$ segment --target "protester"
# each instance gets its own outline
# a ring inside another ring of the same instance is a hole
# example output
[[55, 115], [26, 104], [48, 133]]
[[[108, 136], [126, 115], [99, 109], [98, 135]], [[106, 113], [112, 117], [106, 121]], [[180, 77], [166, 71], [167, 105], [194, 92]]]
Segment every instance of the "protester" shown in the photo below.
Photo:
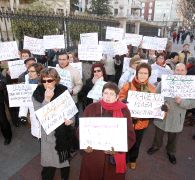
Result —
[[[26, 67], [26, 69], [28, 69], [28, 67], [34, 63], [36, 63], [36, 59], [33, 57], [31, 57], [26, 59], [25, 58], [24, 63]], [[28, 78], [28, 76], [25, 76], [29, 73], [28, 72], [27, 70], [21, 74], [18, 78], [18, 82], [20, 83], [24, 83], [26, 81], [25, 78], [25, 77]]]
[[[107, 151], [95, 150], [89, 147], [83, 153], [82, 157], [80, 175], [80, 180], [98, 180], [102, 179], [107, 180], [125, 180], [126, 163], [125, 158], [125, 153], [115, 152], [113, 148], [112, 151]], [[102, 93], [102, 99], [98, 102], [88, 105], [83, 113], [83, 117], [127, 117], [127, 124], [128, 144], [128, 149], [130, 149], [135, 141], [135, 136], [131, 119], [129, 110], [126, 105], [118, 100], [118, 96], [119, 90], [116, 84], [112, 83], [106, 83], [103, 88]], [[111, 164], [109, 160], [110, 156], [115, 159], [116, 165]]]
[[[63, 124], [61, 125], [48, 135], [46, 133], [42, 128], [41, 131], [41, 164], [43, 167], [41, 174], [43, 180], [53, 180], [54, 178], [56, 168], [61, 168], [61, 179], [68, 180], [70, 165], [68, 159], [70, 156], [71, 142], [72, 136], [71, 125], [74, 121], [72, 120], [65, 119]], [[57, 72], [54, 68], [49, 68], [41, 71], [40, 78], [40, 82], [41, 82], [34, 92], [33, 95], [33, 99], [34, 109], [37, 110], [49, 103], [55, 99], [68, 89], [64, 85], [59, 84], [60, 78]]]
[[177, 38], [177, 45], [179, 43], [180, 39], [180, 33], [178, 31]]
[[147, 53], [147, 56], [148, 62], [151, 66], [151, 64], [155, 63], [156, 57], [156, 51], [151, 49], [149, 49]]
[[166, 65], [171, 69], [169, 70], [173, 70], [174, 72], [177, 63], [179, 62], [179, 54], [176, 52], [171, 52], [170, 57], [169, 55], [169, 59], [167, 59], [165, 63], [166, 63]]
[[129, 69], [123, 73], [119, 80], [118, 87], [121, 88], [122, 88], [123, 85], [128, 82], [131, 82], [135, 75], [136, 71], [137, 70], [135, 70], [137, 66], [141, 61], [141, 59], [139, 55], [135, 55], [135, 56], [131, 58], [129, 65]]
[[[25, 78], [25, 84], [38, 84], [39, 80], [40, 73], [43, 68], [44, 70], [44, 66], [42, 64], [38, 63], [34, 63], [30, 65], [29, 65], [27, 70], [28, 74], [27, 75], [26, 74], [27, 78]], [[19, 116], [20, 120], [22, 123], [26, 123], [28, 119], [27, 117], [28, 113], [29, 110], [30, 116], [30, 120], [32, 121], [36, 121], [36, 118], [34, 112], [34, 108], [30, 107], [28, 107], [22, 106], [21, 108], [20, 106], [19, 112]]]
[[92, 103], [93, 103], [93, 99], [87, 97], [87, 96], [89, 92], [94, 86], [97, 82], [102, 81], [107, 81], [107, 77], [105, 69], [103, 65], [104, 64], [98, 63], [94, 64], [93, 63], [91, 70], [91, 78], [90, 78], [86, 80], [86, 84], [83, 87], [79, 94], [80, 100], [82, 102], [83, 106], [83, 111], [85, 108], [85, 107]]
[[6, 145], [10, 144], [12, 138], [12, 134], [11, 127], [6, 115], [5, 108], [5, 98], [6, 82], [5, 78], [0, 72], [0, 125], [2, 134], [4, 138], [4, 145]]
[[[166, 149], [169, 160], [172, 164], [176, 164], [176, 159], [175, 155], [176, 151], [177, 137], [179, 133], [183, 130], [183, 125], [186, 112], [186, 109], [189, 109], [195, 107], [195, 100], [185, 99], [181, 99], [180, 97], [176, 96], [175, 98], [167, 97], [165, 97], [165, 101], [169, 109], [167, 114], [164, 120], [161, 120], [155, 119], [154, 123], [155, 127], [155, 133], [152, 145], [152, 147], [148, 149], [147, 153], [151, 155], [158, 151], [162, 145], [163, 141], [163, 137], [165, 133], [168, 133], [168, 139]], [[187, 71], [185, 65], [182, 63], [180, 63], [176, 65], [175, 71], [175, 75], [186, 75]], [[160, 83], [157, 88], [157, 93], [161, 93], [161, 86], [162, 84]]]
[[[151, 66], [145, 63], [140, 63], [136, 68], [136, 75], [132, 81], [125, 84], [120, 91], [119, 95], [119, 99], [123, 101], [126, 101], [128, 93], [129, 90], [142, 92], [153, 93], [155, 92], [155, 87], [151, 85], [148, 81], [151, 74]], [[149, 123], [149, 119], [133, 118], [134, 127], [136, 136], [136, 142], [132, 148], [128, 151], [127, 155], [127, 159], [128, 167], [131, 169], [135, 169], [136, 167], [136, 161], [138, 157], [141, 143], [145, 130], [148, 127]]]
[[187, 62], [187, 59], [190, 57], [192, 57], [192, 53], [189, 51], [190, 45], [189, 44], [185, 44], [183, 45], [183, 49], [179, 54], [179, 60], [180, 62], [185, 64], [186, 66]]

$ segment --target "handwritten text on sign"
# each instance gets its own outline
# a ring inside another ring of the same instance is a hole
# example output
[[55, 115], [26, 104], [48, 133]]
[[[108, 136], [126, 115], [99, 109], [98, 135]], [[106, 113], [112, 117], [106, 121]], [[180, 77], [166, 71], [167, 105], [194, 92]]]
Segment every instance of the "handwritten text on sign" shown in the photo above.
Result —
[[184, 76], [180, 75], [163, 75], [162, 77], [162, 81], [161, 94], [166, 97], [173, 97], [178, 96], [184, 99], [195, 99], [195, 76], [191, 75], [193, 76], [188, 75]]
[[128, 102], [128, 107], [131, 113], [132, 118], [133, 117], [142, 118], [156, 118], [163, 119], [164, 115], [164, 113], [165, 112], [161, 111], [161, 107], [164, 103], [164, 98], [160, 94], [141, 92], [133, 91], [129, 91], [127, 100]]
[[79, 44], [78, 47], [78, 56], [80, 60], [93, 61], [100, 61], [102, 58], [102, 46], [98, 45], [84, 45]]
[[123, 38], [124, 33], [124, 29], [123, 28], [109, 27], [109, 25], [106, 29], [106, 39], [113, 40], [122, 40]]
[[71, 119], [78, 111], [78, 110], [71, 96], [68, 91], [65, 91], [64, 93], [59, 96], [54, 100], [44, 106], [40, 109], [35, 112], [36, 115], [41, 124], [47, 135], [51, 133], [53, 131], [63, 123], [65, 119]]
[[64, 35], [46, 35], [48, 36], [43, 36], [44, 43], [44, 47], [45, 49], [49, 49], [60, 48], [58, 49], [62, 48], [65, 48], [65, 44]]
[[92, 45], [90, 44], [97, 45], [98, 45], [98, 33], [96, 32], [94, 33], [84, 33], [80, 34], [80, 40], [81, 44], [85, 44]]
[[43, 41], [43, 39], [34, 38], [26, 36], [24, 36], [24, 49], [28, 49], [30, 50], [32, 54], [41, 55], [45, 55], [45, 51]]
[[128, 45], [132, 44], [130, 45], [138, 47], [141, 43], [143, 36], [142, 35], [127, 33], [125, 33], [125, 38], [127, 46]]
[[0, 61], [4, 60], [8, 60], [12, 59], [19, 58], [18, 49], [16, 41], [10, 41], [8, 42], [0, 42]]
[[27, 107], [31, 107], [33, 106], [32, 101], [32, 95], [37, 86], [37, 84], [16, 84], [12, 85], [7, 85], [8, 94], [9, 100], [9, 107], [23, 107], [21, 106]]
[[19, 75], [20, 75], [24, 72], [26, 71], [26, 67], [24, 63], [24, 60], [17, 60], [13, 61], [8, 61], [8, 65], [10, 73], [11, 79], [15, 79], [19, 77]]
[[167, 38], [160, 38], [154, 37], [144, 36], [143, 39], [142, 48], [145, 49], [161, 50], [165, 50], [167, 42]]
[[107, 117], [107, 118], [98, 117], [94, 118], [95, 117], [91, 117], [87, 118], [80, 118], [79, 121], [79, 127], [80, 149], [87, 149], [88, 146], [92, 147], [92, 149], [101, 150], [111, 150], [111, 146], [112, 148], [113, 146], [115, 151], [123, 152], [127, 152], [127, 119], [125, 118], [111, 118]]

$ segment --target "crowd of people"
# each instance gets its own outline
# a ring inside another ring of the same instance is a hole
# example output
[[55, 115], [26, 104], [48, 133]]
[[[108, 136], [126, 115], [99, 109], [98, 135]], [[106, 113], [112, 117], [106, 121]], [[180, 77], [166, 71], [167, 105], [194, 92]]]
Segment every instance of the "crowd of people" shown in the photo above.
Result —
[[[114, 147], [107, 151], [97, 150], [89, 146], [87, 149], [82, 150], [82, 157], [80, 175], [80, 180], [96, 180], [105, 179], [120, 180], [125, 179], [126, 168], [132, 169], [136, 169], [136, 162], [139, 157], [140, 146], [145, 132], [152, 120], [155, 127], [154, 139], [151, 146], [147, 152], [150, 156], [161, 148], [164, 134], [167, 133], [168, 137], [166, 149], [169, 162], [175, 165], [177, 161], [176, 154], [178, 138], [178, 133], [182, 132], [186, 116], [191, 122], [195, 122], [195, 100], [191, 99], [183, 99], [180, 97], [166, 97], [164, 105], [160, 108], [166, 113], [163, 120], [148, 118], [131, 117], [130, 109], [127, 106], [128, 90], [149, 93], [161, 93], [161, 76], [156, 76], [155, 82], [151, 82], [152, 71], [153, 67], [157, 65], [170, 71], [176, 75], [195, 75], [195, 59], [189, 49], [190, 43], [183, 43], [183, 49], [179, 52], [173, 52], [149, 50], [134, 47], [130, 45], [127, 46], [127, 53], [123, 55], [103, 55], [102, 59], [98, 62], [86, 61], [82, 61], [83, 73], [82, 77], [78, 70], [70, 65], [74, 63], [80, 62], [76, 53], [68, 52], [57, 49], [49, 50], [46, 55], [47, 61], [39, 61], [26, 49], [20, 50], [20, 59], [24, 60], [26, 71], [21, 74], [17, 79], [11, 79], [9, 69], [7, 65], [7, 60], [1, 62], [0, 85], [0, 125], [5, 145], [11, 144], [12, 138], [12, 133], [11, 126], [6, 114], [6, 108], [7, 108], [14, 126], [18, 128], [23, 125], [37, 123], [35, 111], [49, 103], [68, 90], [80, 112], [70, 119], [65, 119], [63, 124], [61, 125], [48, 135], [45, 132], [43, 128], [40, 128], [40, 137], [31, 132], [34, 137], [41, 138], [41, 164], [43, 167], [41, 174], [43, 180], [49, 180], [54, 178], [56, 168], [61, 168], [61, 178], [65, 180], [69, 178], [71, 153], [79, 149], [78, 140], [76, 137], [79, 133], [79, 117], [123, 117], [127, 118], [127, 130], [128, 153], [116, 152]], [[10, 107], [6, 85], [19, 83], [32, 84], [38, 84], [32, 96], [33, 107]], [[87, 96], [90, 91], [101, 81], [105, 81], [102, 91], [102, 97], [99, 99], [93, 99]], [[128, 69], [123, 73], [123, 65], [125, 57], [131, 58]], [[174, 32], [173, 37], [173, 42], [179, 39], [178, 34]], [[195, 139], [195, 134], [192, 138]]]

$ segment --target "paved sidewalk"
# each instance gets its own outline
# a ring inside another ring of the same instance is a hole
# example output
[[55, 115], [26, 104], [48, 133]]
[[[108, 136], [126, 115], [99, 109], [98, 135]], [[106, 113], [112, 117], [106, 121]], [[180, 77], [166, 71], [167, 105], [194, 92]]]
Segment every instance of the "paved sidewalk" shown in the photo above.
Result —
[[[195, 142], [192, 138], [192, 135], [195, 134], [195, 127], [185, 127], [184, 132], [180, 133], [178, 140], [177, 165], [172, 165], [169, 161], [166, 155], [165, 149], [165, 145], [155, 154], [150, 156], [146, 152], [149, 147], [150, 147], [154, 133], [154, 126], [151, 124], [147, 130], [144, 137], [138, 161], [137, 162], [137, 170], [127, 170], [126, 180], [195, 180]], [[16, 173], [12, 176], [10, 176], [9, 180], [39, 180], [41, 179], [40, 175], [41, 171], [40, 160], [40, 155], [35, 155], [32, 160], [25, 165]], [[71, 162], [71, 172], [69, 180], [78, 180], [79, 175], [80, 163], [81, 157], [79, 152]], [[58, 170], [55, 177], [55, 180], [60, 180], [60, 173]], [[21, 155], [22, 156], [29, 152], [24, 151]], [[14, 166], [14, 164], [10, 164], [8, 167]], [[166, 136], [164, 140], [166, 145]]]

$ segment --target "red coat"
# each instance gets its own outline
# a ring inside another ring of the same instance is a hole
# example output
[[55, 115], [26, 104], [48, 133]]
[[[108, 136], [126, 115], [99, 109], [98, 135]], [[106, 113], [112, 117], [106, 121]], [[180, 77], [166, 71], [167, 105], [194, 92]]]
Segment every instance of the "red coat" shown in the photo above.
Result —
[[[83, 154], [81, 164], [80, 176], [80, 180], [125, 180], [125, 174], [116, 174], [115, 171], [115, 166], [110, 164], [108, 161], [108, 155], [105, 154], [104, 151], [97, 150], [93, 150], [93, 152], [91, 153], [87, 153], [83, 152]], [[112, 117], [112, 112], [106, 110], [102, 108], [102, 116], [101, 113], [101, 106], [99, 102], [98, 103], [94, 103], [87, 106], [84, 112], [83, 117]], [[127, 119], [128, 143], [128, 147], [129, 149], [134, 145], [135, 141], [135, 135], [131, 118], [128, 108], [125, 108], [121, 110], [123, 114]]]

